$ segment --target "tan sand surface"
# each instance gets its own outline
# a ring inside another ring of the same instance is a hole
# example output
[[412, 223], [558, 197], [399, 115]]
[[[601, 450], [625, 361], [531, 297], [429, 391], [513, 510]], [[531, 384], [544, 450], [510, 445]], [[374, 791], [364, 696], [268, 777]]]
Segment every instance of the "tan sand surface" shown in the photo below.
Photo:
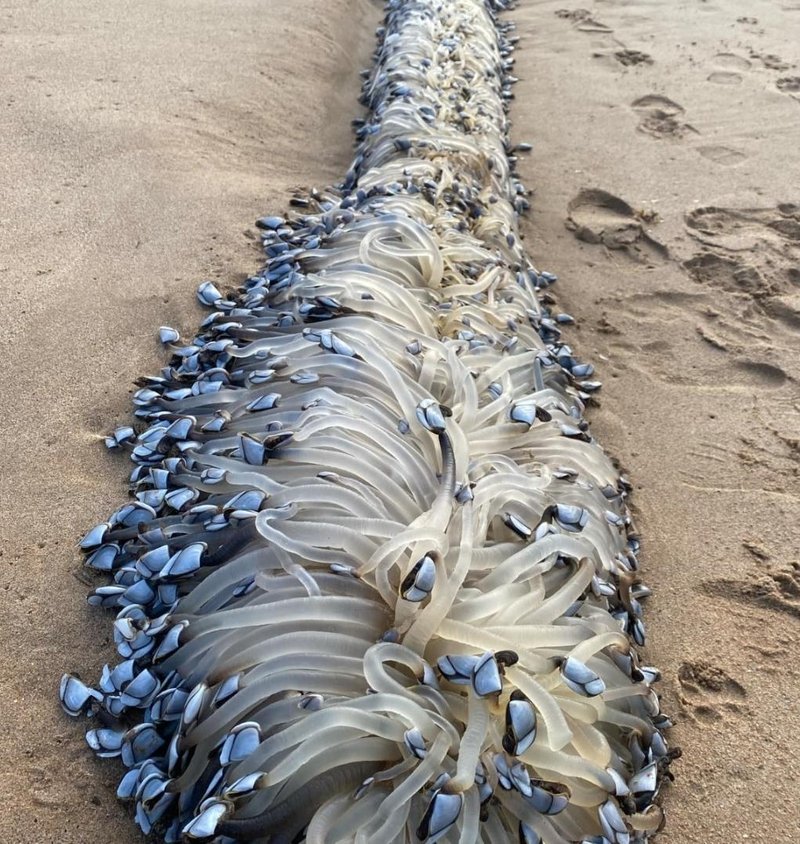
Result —
[[[593, 415], [594, 430], [633, 478], [646, 578], [656, 591], [648, 609], [650, 659], [664, 670], [664, 702], [678, 722], [671, 739], [685, 750], [667, 794], [668, 826], [661, 840], [679, 844], [800, 841], [800, 555], [798, 551], [800, 426], [800, 4], [794, 0], [610, 0], [579, 6], [524, 0], [513, 16], [520, 22], [513, 138], [536, 144], [519, 168], [536, 195], [525, 242], [540, 267], [557, 273], [559, 306], [580, 320], [568, 337], [580, 355], [595, 362], [605, 386]], [[202, 316], [192, 294], [204, 277], [232, 287], [260, 264], [250, 229], [255, 216], [284, 209], [291, 186], [335, 182], [348, 166], [359, 69], [368, 63], [378, 8], [364, 0], [141, 0], [138, 4], [7, 0], [0, 8], [0, 267], [4, 418], [0, 446], [0, 841], [10, 844], [132, 844], [143, 840], [114, 796], [118, 769], [86, 752], [80, 726], [63, 716], [54, 694], [65, 668], [93, 678], [111, 653], [109, 618], [86, 607], [76, 539], [123, 500], [129, 463], [105, 452], [99, 437], [128, 416], [133, 378], [158, 369], [162, 356], [154, 335], [160, 323], [191, 331]]]

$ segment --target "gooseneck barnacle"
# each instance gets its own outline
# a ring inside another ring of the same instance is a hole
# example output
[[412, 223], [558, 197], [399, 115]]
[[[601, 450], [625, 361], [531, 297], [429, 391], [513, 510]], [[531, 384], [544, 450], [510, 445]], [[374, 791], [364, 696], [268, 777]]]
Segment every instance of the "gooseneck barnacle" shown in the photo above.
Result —
[[172, 359], [158, 376], [144, 378], [133, 400], [144, 429], [121, 428], [107, 440], [110, 447], [132, 446], [132, 499], [83, 538], [88, 565], [112, 578], [90, 596], [90, 603], [118, 610], [113, 635], [122, 661], [106, 669], [95, 688], [67, 674], [60, 695], [67, 712], [94, 716], [87, 742], [101, 756], [120, 757], [127, 768], [118, 795], [134, 803], [137, 823], [166, 841], [363, 842], [601, 842], [615, 844], [645, 840], [662, 822], [655, 799], [669, 762], [653, 669], [640, 665], [635, 646], [643, 642], [636, 537], [626, 504], [628, 486], [590, 434], [582, 412], [597, 383], [560, 337], [565, 316], [551, 314], [536, 295], [556, 279], [536, 269], [520, 244], [517, 218], [527, 205], [508, 141], [513, 25], [498, 17], [504, 0], [389, 0], [372, 71], [362, 86], [367, 117], [357, 121], [358, 151], [342, 185], [295, 198], [289, 216], [260, 219], [267, 265], [230, 298], [207, 281], [197, 295], [213, 311], [191, 341], [165, 326], [159, 334]]

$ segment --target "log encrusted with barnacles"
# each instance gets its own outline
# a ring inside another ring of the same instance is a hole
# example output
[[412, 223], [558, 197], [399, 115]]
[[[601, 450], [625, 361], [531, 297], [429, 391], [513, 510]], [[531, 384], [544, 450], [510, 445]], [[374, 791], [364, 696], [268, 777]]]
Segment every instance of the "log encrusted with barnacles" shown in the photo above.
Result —
[[102, 757], [120, 757], [127, 768], [118, 795], [135, 803], [136, 822], [165, 841], [360, 842], [599, 842], [615, 844], [644, 840], [662, 824], [662, 812], [654, 802], [672, 756], [664, 742], [653, 668], [641, 666], [634, 646], [643, 644], [636, 539], [626, 505], [627, 484], [589, 433], [583, 407], [598, 385], [561, 339], [559, 324], [570, 320], [547, 309], [550, 274], [537, 272], [518, 241], [518, 215], [527, 206], [507, 137], [514, 25], [498, 18], [502, 0], [389, 0], [372, 71], [365, 79], [356, 158], [342, 186], [294, 198], [290, 217], [261, 219], [267, 266], [229, 300], [207, 281], [198, 295], [213, 310], [194, 339], [185, 343], [172, 328], [160, 332], [173, 357], [160, 376], [146, 378], [133, 400], [147, 430], [118, 429], [107, 444], [132, 446], [134, 498], [82, 539], [88, 565], [113, 577], [93, 592], [89, 603], [118, 610], [113, 633], [122, 662], [105, 669], [96, 688], [65, 675], [60, 696], [67, 711], [93, 717], [87, 743]]

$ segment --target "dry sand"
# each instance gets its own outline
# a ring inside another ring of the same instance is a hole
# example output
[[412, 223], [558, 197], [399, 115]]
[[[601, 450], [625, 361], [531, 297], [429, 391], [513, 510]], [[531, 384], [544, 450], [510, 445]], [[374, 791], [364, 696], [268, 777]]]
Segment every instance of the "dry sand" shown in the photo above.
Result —
[[[661, 840], [679, 844], [800, 841], [800, 666], [799, 447], [800, 303], [800, 5], [797, 0], [597, 2], [587, 9], [521, 0], [514, 138], [536, 143], [520, 170], [535, 194], [526, 245], [540, 267], [558, 273], [559, 305], [581, 321], [568, 337], [581, 356], [596, 361], [604, 386], [593, 429], [633, 479], [646, 578], [656, 591], [648, 606], [649, 658], [663, 669], [665, 706], [679, 721], [671, 739], [685, 750], [665, 799], [669, 824]], [[98, 438], [128, 414], [132, 380], [161, 365], [154, 331], [164, 322], [190, 332], [201, 317], [192, 292], [203, 277], [233, 286], [260, 264], [250, 227], [256, 215], [283, 210], [292, 185], [335, 182], [347, 167], [359, 69], [368, 63], [377, 8], [363, 0], [226, 0], [144, 0], [137, 4], [6, 0], [0, 12], [0, 262], [4, 412], [0, 485], [0, 637], [0, 840], [9, 844], [133, 844], [142, 840], [114, 795], [117, 768], [90, 757], [78, 726], [60, 713], [54, 690], [64, 668], [92, 677], [111, 654], [108, 618], [85, 607], [76, 539], [123, 500], [128, 464], [105, 452]]]

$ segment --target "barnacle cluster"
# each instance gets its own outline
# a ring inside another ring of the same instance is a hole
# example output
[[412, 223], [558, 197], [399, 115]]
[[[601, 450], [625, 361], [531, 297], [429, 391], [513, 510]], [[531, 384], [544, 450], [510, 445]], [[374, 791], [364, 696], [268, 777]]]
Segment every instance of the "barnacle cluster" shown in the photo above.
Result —
[[113, 579], [93, 592], [89, 603], [118, 610], [113, 633], [122, 662], [106, 668], [96, 688], [68, 674], [60, 691], [65, 709], [94, 719], [86, 740], [100, 756], [120, 756], [127, 768], [118, 795], [134, 802], [138, 824], [167, 842], [493, 842], [628, 842], [645, 840], [663, 821], [654, 799], [670, 763], [652, 668], [640, 665], [634, 645], [643, 643], [636, 538], [626, 505], [627, 484], [589, 433], [583, 408], [598, 385], [560, 337], [564, 316], [549, 311], [551, 275], [536, 270], [518, 240], [518, 215], [528, 206], [508, 139], [514, 25], [498, 17], [505, 0], [389, 0], [372, 71], [365, 78], [356, 157], [341, 186], [294, 197], [289, 216], [261, 219], [267, 266], [228, 299], [209, 281], [197, 293], [213, 310], [191, 342], [165, 327], [160, 337], [173, 356], [159, 376], [145, 378], [133, 401], [146, 430], [117, 429], [108, 446], [132, 446], [132, 499], [82, 539], [88, 565]]

